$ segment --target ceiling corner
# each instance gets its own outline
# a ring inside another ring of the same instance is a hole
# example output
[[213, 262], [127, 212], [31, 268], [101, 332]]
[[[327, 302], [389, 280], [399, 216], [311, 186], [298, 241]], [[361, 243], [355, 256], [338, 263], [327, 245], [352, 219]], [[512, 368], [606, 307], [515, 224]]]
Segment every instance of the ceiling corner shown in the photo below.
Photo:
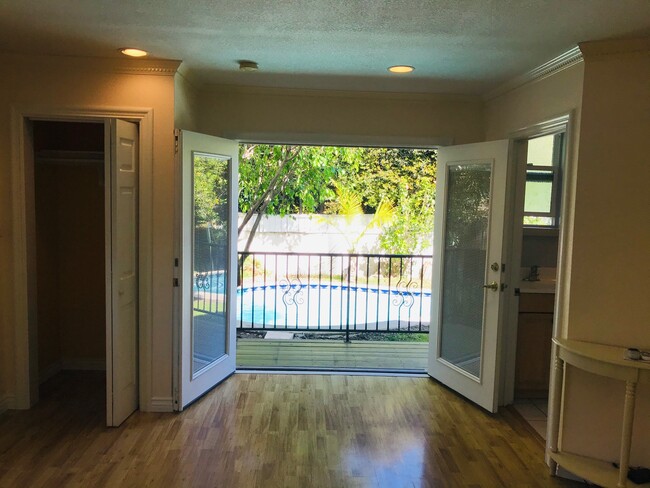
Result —
[[537, 67], [530, 70], [523, 74], [509, 80], [483, 95], [483, 101], [489, 101], [517, 88], [529, 83], [546, 78], [583, 61], [583, 57], [581, 49], [578, 45]]

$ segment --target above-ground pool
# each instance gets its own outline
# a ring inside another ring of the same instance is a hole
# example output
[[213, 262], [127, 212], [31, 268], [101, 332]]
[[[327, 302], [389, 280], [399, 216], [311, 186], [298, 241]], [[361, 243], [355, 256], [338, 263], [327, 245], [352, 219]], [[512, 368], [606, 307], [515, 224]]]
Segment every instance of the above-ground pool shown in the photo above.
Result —
[[430, 320], [431, 291], [409, 291], [405, 289], [389, 289], [384, 287], [352, 286], [332, 284], [323, 284], [293, 285], [270, 285], [238, 289], [238, 319], [243, 327], [264, 328], [286, 328], [340, 330], [345, 329], [348, 322], [351, 330], [382, 330], [404, 328], [417, 329], [422, 326], [428, 327]]
[[[239, 327], [256, 329], [345, 330], [349, 324], [349, 330], [427, 330], [430, 322], [431, 290], [411, 290], [407, 287], [393, 288], [378, 286], [349, 286], [336, 283], [316, 284], [285, 283], [244, 287], [237, 290], [237, 319]], [[195, 288], [195, 309], [201, 311], [201, 303], [211, 303], [223, 290], [223, 278], [214, 276], [199, 289]]]

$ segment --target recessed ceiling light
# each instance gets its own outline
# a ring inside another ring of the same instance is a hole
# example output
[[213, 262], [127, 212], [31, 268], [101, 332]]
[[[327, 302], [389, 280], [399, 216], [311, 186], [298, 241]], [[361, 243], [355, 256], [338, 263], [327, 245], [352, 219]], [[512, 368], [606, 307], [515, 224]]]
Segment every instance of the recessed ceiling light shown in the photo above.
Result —
[[257, 71], [259, 68], [258, 64], [256, 62], [248, 60], [241, 60], [239, 61], [238, 62], [240, 71], [251, 72]]
[[144, 57], [148, 55], [148, 52], [140, 49], [134, 48], [121, 48], [120, 51], [123, 54], [127, 56], [134, 57]]
[[389, 71], [393, 73], [400, 73], [400, 74], [413, 72], [415, 68], [413, 66], [403, 65], [396, 65], [388, 68], [388, 72]]

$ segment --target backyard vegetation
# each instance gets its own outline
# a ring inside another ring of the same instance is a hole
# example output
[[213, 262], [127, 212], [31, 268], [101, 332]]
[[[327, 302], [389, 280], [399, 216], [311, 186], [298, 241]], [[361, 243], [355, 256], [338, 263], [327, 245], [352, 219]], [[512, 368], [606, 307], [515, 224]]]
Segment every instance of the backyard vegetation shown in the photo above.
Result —
[[[300, 337], [306, 339], [321, 331], [329, 331], [323, 338], [337, 338], [336, 330], [348, 340], [423, 342], [427, 338], [431, 256], [418, 256], [431, 246], [436, 181], [436, 150], [253, 144], [242, 144], [240, 149], [238, 209], [241, 214], [238, 231], [246, 240], [239, 248], [237, 311], [241, 330], [291, 329], [305, 331]], [[211, 313], [222, 308], [224, 262], [218, 262], [225, 255], [228, 182], [228, 166], [225, 160], [197, 155], [194, 161], [195, 259], [196, 281], [195, 310], [199, 313]], [[262, 253], [249, 251], [254, 236], [264, 215], [288, 216], [297, 214], [320, 215], [315, 221], [337, 228], [348, 250], [339, 254]], [[369, 229], [374, 229], [372, 240], [380, 250], [364, 255], [362, 238]], [[373, 217], [357, 219], [362, 214]], [[346, 217], [332, 219], [328, 215]]]
[[362, 213], [375, 215], [371, 225], [381, 226], [380, 246], [387, 253], [408, 254], [417, 253], [429, 246], [433, 226], [436, 168], [436, 150], [315, 146], [298, 146], [255, 144], [242, 144], [240, 148], [239, 210], [245, 214], [239, 231], [254, 218], [252, 230], [244, 251], [248, 248], [263, 215], [312, 214], [329, 214], [352, 215]]
[[[428, 246], [433, 227], [436, 169], [436, 151], [411, 149], [241, 144], [240, 149], [239, 190], [238, 209], [246, 215], [238, 228], [240, 232], [250, 220], [255, 219], [246, 249], [250, 243], [263, 215], [312, 214], [337, 214], [350, 216], [363, 213], [375, 215], [371, 225], [381, 226], [380, 246], [387, 253], [410, 254], [420, 252]], [[199, 156], [195, 162], [195, 214], [197, 223], [205, 225], [218, 234], [226, 232], [223, 224], [227, 207], [226, 162]]]

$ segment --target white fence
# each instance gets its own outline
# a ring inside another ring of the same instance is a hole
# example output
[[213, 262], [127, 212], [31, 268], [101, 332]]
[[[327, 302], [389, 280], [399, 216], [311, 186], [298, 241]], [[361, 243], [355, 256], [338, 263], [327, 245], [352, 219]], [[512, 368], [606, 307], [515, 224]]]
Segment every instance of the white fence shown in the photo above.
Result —
[[[284, 216], [263, 216], [256, 232], [250, 248], [250, 252], [299, 252], [322, 253], [380, 253], [379, 238], [382, 229], [375, 227], [368, 230], [368, 226], [374, 215], [360, 215], [350, 218], [338, 215], [313, 215], [296, 214]], [[239, 249], [242, 250], [248, 239], [255, 217], [252, 218], [239, 236]], [[239, 213], [239, 223], [243, 218], [243, 214]]]

